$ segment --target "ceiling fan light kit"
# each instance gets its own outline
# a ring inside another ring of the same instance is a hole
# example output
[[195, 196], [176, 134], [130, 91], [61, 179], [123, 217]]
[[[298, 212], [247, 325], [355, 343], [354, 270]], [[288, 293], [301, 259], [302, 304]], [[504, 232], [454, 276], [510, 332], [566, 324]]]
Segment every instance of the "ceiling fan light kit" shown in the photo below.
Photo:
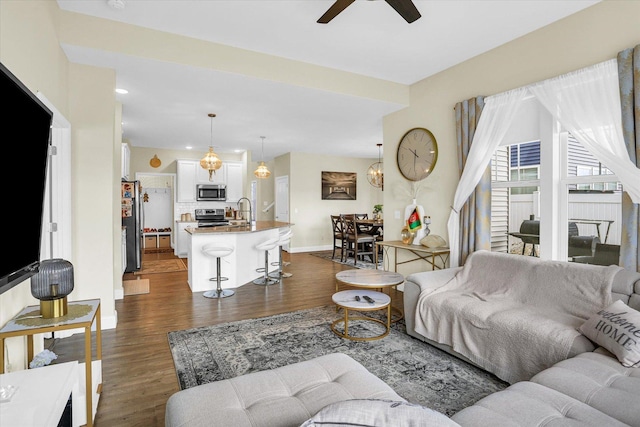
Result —
[[[413, 0], [385, 0], [394, 10], [404, 18], [407, 23], [412, 23], [421, 17], [420, 13], [412, 1]], [[356, 0], [336, 0], [326, 12], [318, 19], [317, 23], [326, 24], [328, 23], [355, 1]]]

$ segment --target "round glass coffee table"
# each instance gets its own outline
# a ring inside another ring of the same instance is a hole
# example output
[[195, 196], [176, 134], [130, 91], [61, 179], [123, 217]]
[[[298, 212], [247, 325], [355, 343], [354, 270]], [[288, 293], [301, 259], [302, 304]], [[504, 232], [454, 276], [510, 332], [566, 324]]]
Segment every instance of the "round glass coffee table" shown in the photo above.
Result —
[[[377, 290], [382, 291], [386, 288], [389, 288], [389, 298], [391, 295], [391, 289], [396, 287], [404, 282], [404, 275], [394, 272], [380, 270], [352, 269], [354, 270], [345, 270], [336, 274], [336, 292], [338, 292], [340, 284], [351, 287], [369, 290]], [[391, 307], [397, 314], [390, 322], [397, 322], [403, 318], [403, 314], [401, 310], [396, 307]]]
[[[347, 290], [334, 293], [332, 299], [336, 306], [344, 310], [344, 318], [337, 319], [331, 325], [331, 330], [338, 336], [352, 340], [359, 341], [367, 341], [379, 339], [388, 335], [390, 330], [391, 310], [390, 302], [391, 298], [384, 293], [370, 290]], [[354, 336], [349, 334], [349, 321], [363, 321], [374, 322], [384, 326], [384, 331], [378, 335], [363, 337]], [[362, 316], [349, 317], [349, 310], [361, 312], [375, 311], [386, 309], [386, 322], [379, 319]], [[344, 323], [344, 331], [339, 331], [336, 326], [340, 323]], [[367, 301], [366, 296], [373, 302]]]

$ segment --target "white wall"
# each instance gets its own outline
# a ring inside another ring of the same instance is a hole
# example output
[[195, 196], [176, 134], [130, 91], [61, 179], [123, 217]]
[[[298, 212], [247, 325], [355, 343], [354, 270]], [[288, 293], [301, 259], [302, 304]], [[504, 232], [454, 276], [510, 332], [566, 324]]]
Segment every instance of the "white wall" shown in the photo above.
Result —
[[[143, 187], [142, 191], [144, 219], [143, 228], [150, 228], [154, 229], [169, 228], [173, 229], [173, 197], [171, 188], [151, 188]], [[147, 201], [144, 201], [146, 195]]]
[[[382, 202], [382, 190], [372, 187], [367, 180], [366, 173], [370, 165], [378, 159], [348, 158], [336, 156], [326, 156], [298, 153], [290, 153], [290, 220], [293, 224], [293, 236], [290, 247], [292, 252], [299, 252], [331, 249], [333, 242], [333, 234], [330, 215], [344, 213], [366, 213], [372, 215], [374, 205]], [[322, 200], [321, 193], [321, 171], [346, 172], [357, 172], [357, 200]]]

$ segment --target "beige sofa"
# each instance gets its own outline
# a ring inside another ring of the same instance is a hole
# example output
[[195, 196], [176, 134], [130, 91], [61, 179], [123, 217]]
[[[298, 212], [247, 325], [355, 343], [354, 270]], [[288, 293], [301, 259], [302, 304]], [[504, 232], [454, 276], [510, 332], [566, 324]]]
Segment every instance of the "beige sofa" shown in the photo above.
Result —
[[[382, 426], [386, 425], [475, 426], [640, 426], [640, 368], [624, 367], [612, 354], [583, 337], [586, 350], [542, 370], [527, 381], [520, 381], [499, 392], [491, 394], [449, 418], [438, 412], [407, 402], [382, 381], [345, 354], [333, 354], [267, 371], [257, 372], [180, 391], [169, 397], [166, 408], [166, 426], [298, 426], [341, 425]], [[407, 333], [426, 341], [413, 328], [416, 305], [421, 290], [439, 287], [450, 280], [460, 268], [409, 275], [405, 283], [404, 298]], [[613, 279], [612, 296], [640, 310], [640, 274], [621, 270]], [[431, 343], [461, 357], [451, 347]]]
[[[582, 316], [559, 313], [549, 308], [560, 298], [559, 293], [568, 293], [570, 288], [572, 297], [586, 292], [587, 284], [561, 283], [553, 279], [557, 273], [567, 278], [567, 283], [576, 276], [586, 280], [590, 278], [611, 277], [611, 301], [619, 300], [640, 311], [640, 273], [619, 268], [554, 261], [546, 261], [531, 257], [480, 251], [471, 255], [464, 267], [416, 273], [406, 276], [403, 295], [406, 330], [408, 334], [455, 355], [488, 371], [510, 383], [529, 379], [534, 375], [560, 361], [582, 353], [593, 351], [597, 346], [576, 329], [599, 308], [584, 308]], [[511, 340], [504, 345], [513, 345], [517, 352], [508, 363], [528, 363], [529, 371], [517, 376], [504, 371], [493, 358], [501, 352], [496, 347], [500, 341], [499, 329], [509, 328], [508, 319], [526, 312], [526, 317], [513, 326], [522, 342], [517, 349]], [[456, 331], [447, 329], [444, 318], [426, 317], [420, 310], [440, 308], [442, 314], [442, 307], [428, 307], [429, 303], [453, 306]], [[572, 338], [571, 346], [564, 353], [559, 350], [553, 359], [545, 356], [556, 335], [561, 332]], [[528, 294], [516, 301], [508, 291], [512, 281], [518, 280], [517, 274], [524, 275], [524, 288], [541, 295]], [[460, 292], [440, 292], [439, 299], [434, 298], [435, 293], [448, 287], [466, 273], [466, 280], [472, 283]], [[476, 341], [469, 344], [468, 328], [483, 332], [490, 345], [486, 348]], [[487, 289], [497, 289], [499, 304], [492, 305]], [[531, 347], [527, 341], [537, 337], [545, 339], [529, 351], [527, 347]], [[491, 284], [476, 292], [475, 287], [481, 288], [482, 284], [475, 284], [478, 279]], [[489, 311], [477, 311], [473, 307], [486, 304]], [[541, 358], [534, 363], [526, 359], [537, 357]], [[429, 336], [418, 331], [428, 331]], [[442, 339], [432, 339], [435, 335]], [[555, 288], [561, 289], [553, 294]], [[601, 286], [596, 282], [593, 287]], [[547, 275], [547, 269], [553, 274]]]

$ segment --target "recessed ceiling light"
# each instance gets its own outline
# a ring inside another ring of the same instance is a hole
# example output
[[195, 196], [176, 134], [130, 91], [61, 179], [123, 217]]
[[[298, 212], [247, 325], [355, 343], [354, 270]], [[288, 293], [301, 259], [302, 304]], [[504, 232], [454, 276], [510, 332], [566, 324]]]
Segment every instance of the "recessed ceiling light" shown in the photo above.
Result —
[[185, 149], [190, 150], [194, 147], [191, 146], [186, 146]]
[[116, 88], [116, 93], [123, 94], [128, 94], [128, 90], [124, 89]]

